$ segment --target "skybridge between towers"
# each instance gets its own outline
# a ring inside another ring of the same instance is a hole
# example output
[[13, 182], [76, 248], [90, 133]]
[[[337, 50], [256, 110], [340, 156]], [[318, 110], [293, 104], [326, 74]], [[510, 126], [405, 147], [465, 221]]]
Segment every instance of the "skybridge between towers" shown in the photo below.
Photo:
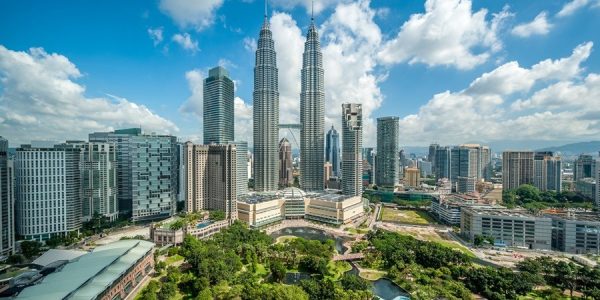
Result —
[[279, 124], [279, 130], [286, 129], [288, 129], [296, 147], [299, 149], [300, 147], [299, 143], [298, 143], [293, 131], [291, 130], [301, 130], [301, 124]]

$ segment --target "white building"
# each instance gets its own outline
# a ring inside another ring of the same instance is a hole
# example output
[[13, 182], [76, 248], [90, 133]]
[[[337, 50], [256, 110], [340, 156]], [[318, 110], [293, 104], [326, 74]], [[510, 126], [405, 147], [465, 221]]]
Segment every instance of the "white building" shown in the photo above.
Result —
[[16, 223], [17, 233], [25, 239], [45, 240], [56, 234], [66, 234], [80, 228], [82, 212], [80, 193], [80, 174], [79, 170], [80, 148], [33, 148], [29, 145], [22, 145], [16, 152], [15, 164], [16, 190]]
[[362, 195], [362, 114], [362, 104], [342, 104], [342, 139], [343, 143], [342, 152], [342, 190], [344, 194], [353, 196]]

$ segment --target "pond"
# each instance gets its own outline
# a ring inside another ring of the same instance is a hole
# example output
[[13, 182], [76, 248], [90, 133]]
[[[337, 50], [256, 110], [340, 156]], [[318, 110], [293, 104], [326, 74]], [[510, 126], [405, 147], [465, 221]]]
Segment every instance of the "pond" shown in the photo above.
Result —
[[[373, 282], [373, 293], [381, 299], [386, 300], [406, 300], [410, 299], [408, 294], [401, 288], [389, 279], [385, 278], [381, 278]], [[348, 273], [358, 275], [359, 273], [358, 269], [354, 266]]]
[[344, 253], [347, 248], [343, 245], [344, 239], [340, 237], [335, 237], [331, 234], [321, 230], [308, 227], [292, 227], [290, 228], [285, 228], [274, 232], [269, 236], [276, 238], [282, 236], [294, 236], [309, 239], [323, 241], [330, 239], [333, 239], [335, 242], [335, 247], [338, 253]]

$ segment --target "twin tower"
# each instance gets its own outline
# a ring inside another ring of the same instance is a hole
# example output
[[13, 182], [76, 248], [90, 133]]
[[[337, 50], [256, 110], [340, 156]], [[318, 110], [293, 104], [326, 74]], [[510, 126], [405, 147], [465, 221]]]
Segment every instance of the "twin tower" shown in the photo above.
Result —
[[[268, 19], [265, 15], [257, 46], [254, 74], [253, 111], [254, 169], [255, 191], [270, 191], [278, 189], [279, 115], [278, 71], [276, 63], [276, 53]], [[319, 38], [314, 21], [311, 17], [311, 22], [307, 35], [303, 56], [303, 64], [301, 72], [300, 115], [301, 130], [300, 135], [300, 186], [307, 191], [319, 191], [324, 189], [324, 73]]]

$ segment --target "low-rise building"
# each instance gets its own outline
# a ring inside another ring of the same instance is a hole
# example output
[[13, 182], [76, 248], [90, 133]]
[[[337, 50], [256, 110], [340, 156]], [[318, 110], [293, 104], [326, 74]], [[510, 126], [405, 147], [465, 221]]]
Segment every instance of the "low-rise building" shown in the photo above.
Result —
[[486, 207], [463, 207], [461, 210], [461, 234], [472, 242], [476, 236], [489, 236], [494, 238], [498, 244], [502, 244], [511, 247], [519, 247], [531, 249], [536, 249], [547, 250], [551, 249], [552, 233], [552, 219], [548, 217], [540, 217], [534, 216], [521, 209], [511, 209], [495, 207], [494, 208]]
[[238, 202], [238, 218], [247, 223], [254, 228], [261, 227], [286, 219], [308, 219], [331, 224], [338, 225], [344, 224], [363, 216], [365, 211], [363, 198], [360, 196], [351, 196], [324, 192], [318, 193], [307, 193], [297, 188], [288, 188], [278, 192], [262, 193], [252, 194], [241, 198]]
[[211, 221], [207, 219], [198, 222], [190, 225], [184, 226], [181, 228], [173, 228], [171, 225], [178, 220], [175, 219], [170, 222], [157, 223], [150, 226], [150, 237], [153, 242], [159, 246], [172, 245], [178, 245], [182, 243], [186, 235], [189, 234], [199, 239], [204, 239], [209, 237], [227, 227], [231, 224], [232, 220]]
[[600, 254], [600, 214], [596, 213], [580, 212], [549, 212], [544, 215], [552, 219], [552, 249], [554, 250], [577, 254]]
[[443, 195], [439, 197], [433, 197], [430, 208], [431, 212], [440, 222], [454, 226], [460, 226], [461, 222], [461, 211], [463, 207], [487, 207], [492, 208], [494, 207], [484, 203], [479, 203], [480, 199], [469, 195], [470, 194], [454, 194], [450, 195]]
[[92, 251], [65, 265], [62, 269], [48, 275], [39, 283], [25, 289], [18, 295], [16, 299], [100, 299], [105, 300], [124, 299], [154, 270], [153, 243], [140, 240], [123, 240], [98, 247]]

